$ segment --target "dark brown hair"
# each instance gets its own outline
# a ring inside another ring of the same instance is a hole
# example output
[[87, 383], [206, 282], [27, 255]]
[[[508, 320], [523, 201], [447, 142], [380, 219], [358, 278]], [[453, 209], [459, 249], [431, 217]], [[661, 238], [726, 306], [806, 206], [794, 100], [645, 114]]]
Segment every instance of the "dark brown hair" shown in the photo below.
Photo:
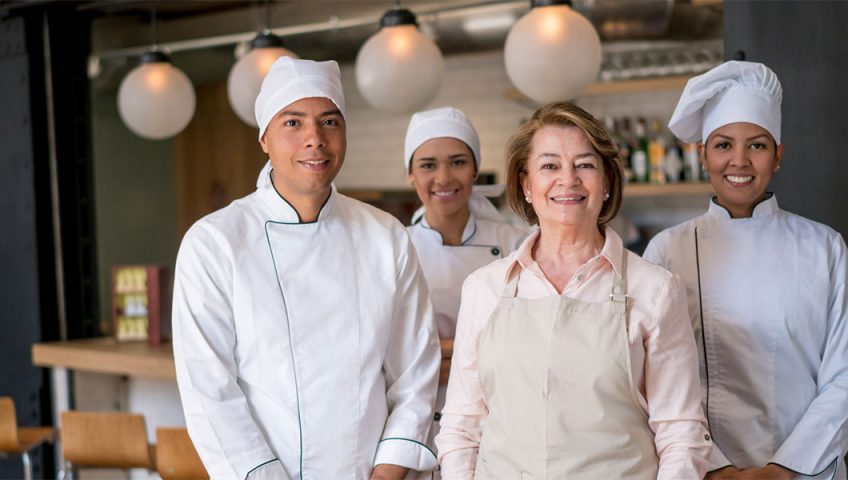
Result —
[[507, 169], [506, 191], [508, 203], [517, 214], [532, 225], [538, 223], [538, 218], [532, 204], [526, 202], [522, 182], [527, 173], [527, 162], [531, 152], [533, 138], [541, 128], [548, 125], [578, 128], [583, 132], [596, 152], [601, 157], [608, 188], [609, 198], [603, 204], [597, 221], [598, 225], [604, 225], [615, 217], [621, 206], [623, 191], [623, 175], [619, 160], [619, 150], [606, 129], [597, 119], [584, 110], [569, 102], [555, 102], [541, 107], [511, 137], [506, 146]]

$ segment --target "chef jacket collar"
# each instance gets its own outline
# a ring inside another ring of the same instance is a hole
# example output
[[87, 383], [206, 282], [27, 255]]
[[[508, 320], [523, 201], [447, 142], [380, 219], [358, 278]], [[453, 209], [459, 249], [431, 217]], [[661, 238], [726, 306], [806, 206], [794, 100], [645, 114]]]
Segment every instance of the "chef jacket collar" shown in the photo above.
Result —
[[[775, 195], [771, 192], [767, 192], [766, 198], [756, 205], [752, 213], [752, 218], [771, 215], [777, 213], [779, 209], [778, 203]], [[728, 210], [717, 202], [717, 197], [713, 197], [710, 202], [708, 213], [717, 218], [732, 220], [745, 220], [743, 219], [734, 219]]]
[[272, 169], [266, 165], [257, 181], [257, 193], [265, 204], [271, 211], [271, 221], [289, 224], [314, 223], [324, 220], [330, 215], [333, 210], [338, 194], [335, 184], [331, 184], [331, 191], [327, 200], [320, 210], [317, 220], [314, 222], [302, 222], [299, 215], [295, 209], [274, 187], [272, 178]]
[[[621, 277], [621, 267], [623, 248], [623, 242], [619, 235], [612, 229], [604, 226], [603, 228], [605, 239], [604, 244], [599, 255], [589, 260], [587, 264], [598, 262], [604, 262], [612, 267], [617, 276]], [[512, 272], [517, 264], [523, 269], [527, 269], [536, 262], [532, 256], [532, 250], [539, 238], [541, 231], [537, 229], [522, 243], [513, 255], [513, 259], [506, 271], [504, 282], [508, 282]]]
[[[477, 221], [472, 211], [470, 212], [468, 220], [462, 234], [461, 241], [461, 245], [464, 245], [473, 237], [477, 230]], [[438, 236], [439, 240], [444, 244], [444, 241], [440, 233], [429, 225], [426, 220], [426, 215], [422, 215], [419, 222], [426, 231]]]

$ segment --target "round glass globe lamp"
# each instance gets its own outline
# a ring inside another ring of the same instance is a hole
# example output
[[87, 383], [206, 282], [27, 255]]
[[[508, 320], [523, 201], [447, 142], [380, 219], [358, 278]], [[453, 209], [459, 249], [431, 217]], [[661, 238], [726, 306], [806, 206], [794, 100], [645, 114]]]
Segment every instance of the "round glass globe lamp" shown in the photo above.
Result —
[[141, 65], [130, 71], [120, 84], [118, 95], [118, 108], [121, 119], [132, 132], [144, 138], [158, 140], [172, 137], [184, 129], [189, 123], [194, 115], [196, 104], [195, 91], [188, 77], [179, 69], [173, 66], [163, 52], [153, 51], [142, 55]]
[[375, 109], [391, 113], [407, 113], [419, 110], [432, 101], [440, 88], [444, 72], [444, 62], [442, 54], [437, 45], [428, 37], [418, 30], [414, 15], [407, 10], [397, 9], [386, 13], [381, 20], [381, 29], [366, 41], [357, 54], [355, 69], [355, 75], [358, 89], [367, 102]]
[[228, 100], [233, 110], [242, 121], [251, 126], [258, 127], [255, 115], [255, 101], [259, 93], [263, 79], [267, 74], [275, 61], [282, 56], [299, 57], [282, 46], [282, 40], [275, 35], [264, 33], [255, 37], [251, 43], [252, 49], [235, 63], [229, 72], [227, 86]]
[[522, 93], [539, 104], [555, 101], [570, 100], [579, 96], [585, 88], [596, 80], [600, 71], [602, 56], [600, 39], [596, 30], [589, 20], [571, 8], [570, 2], [561, 0], [534, 0], [532, 9], [514, 24], [507, 37], [504, 50], [505, 63], [507, 74], [514, 86]]

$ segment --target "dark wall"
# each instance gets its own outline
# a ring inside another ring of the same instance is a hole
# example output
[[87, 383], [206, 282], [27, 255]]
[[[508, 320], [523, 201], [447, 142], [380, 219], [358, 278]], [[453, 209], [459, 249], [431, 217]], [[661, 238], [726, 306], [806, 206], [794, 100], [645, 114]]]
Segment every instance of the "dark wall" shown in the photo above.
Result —
[[844, 237], [848, 236], [848, 161], [844, 145], [848, 139], [848, 122], [845, 117], [848, 106], [848, 89], [845, 84], [848, 73], [848, 41], [845, 36], [848, 25], [848, 1], [740, 1], [724, 2], [725, 57], [732, 60], [739, 51], [744, 51], [746, 60], [765, 63], [776, 72], [783, 86], [782, 135], [785, 151], [782, 169], [773, 179], [772, 186], [783, 208], [829, 225], [839, 231]]
[[[0, 11], [0, 186], [0, 306], [0, 396], [10, 396], [15, 401], [19, 426], [53, 425], [48, 371], [32, 365], [31, 348], [33, 343], [61, 339], [60, 311], [65, 313], [67, 338], [85, 337], [97, 333], [97, 284], [93, 216], [89, 97], [85, 68], [89, 47], [90, 19], [76, 13], [73, 5], [52, 5], [42, 8], [24, 6], [10, 12]], [[52, 447], [36, 450], [32, 459], [35, 478], [51, 478], [54, 474]], [[22, 478], [22, 464], [18, 456], [0, 460], [0, 478]], [[51, 187], [51, 151], [54, 156], [57, 178], [55, 202]]]

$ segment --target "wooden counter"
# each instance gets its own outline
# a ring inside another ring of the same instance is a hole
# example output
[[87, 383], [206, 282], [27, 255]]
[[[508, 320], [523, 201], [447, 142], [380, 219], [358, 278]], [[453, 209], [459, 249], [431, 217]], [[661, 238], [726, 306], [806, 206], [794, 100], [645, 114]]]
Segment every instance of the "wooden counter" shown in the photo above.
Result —
[[[165, 343], [158, 346], [150, 346], [145, 341], [119, 342], [110, 337], [98, 338], [33, 344], [32, 355], [34, 365], [41, 367], [55, 367], [99, 373], [175, 380], [175, 368], [171, 343]], [[443, 357], [450, 358], [453, 348], [453, 340], [441, 340]]]
[[171, 343], [152, 346], [143, 341], [119, 342], [110, 337], [33, 344], [32, 355], [34, 365], [42, 367], [59, 367], [68, 369], [99, 373], [175, 380], [176, 376]]

